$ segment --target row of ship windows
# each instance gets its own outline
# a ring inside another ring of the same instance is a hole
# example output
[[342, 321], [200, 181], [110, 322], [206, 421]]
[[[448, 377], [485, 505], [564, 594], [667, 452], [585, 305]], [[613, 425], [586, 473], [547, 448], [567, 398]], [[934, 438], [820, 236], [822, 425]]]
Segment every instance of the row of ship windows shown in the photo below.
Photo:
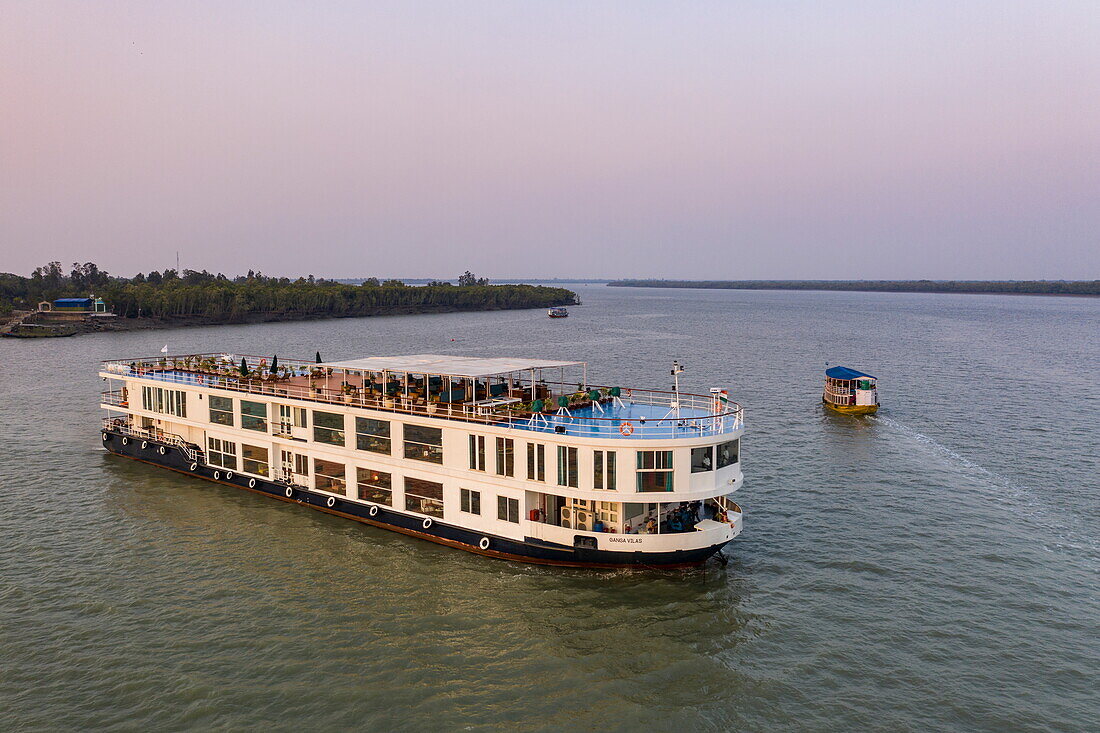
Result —
[[[636, 454], [636, 490], [640, 492], [667, 492], [673, 490], [672, 450], [638, 450]], [[404, 424], [403, 429], [403, 454], [406, 459], [443, 464], [442, 428]], [[392, 456], [391, 426], [389, 421], [355, 416], [355, 449]], [[739, 462], [739, 441], [735, 439], [717, 445], [694, 448], [691, 452], [691, 473], [698, 473], [722, 468]], [[347, 448], [344, 414], [312, 410], [313, 440], [319, 443]], [[595, 450], [593, 454], [593, 483], [596, 490], [617, 490], [617, 451]], [[556, 481], [559, 486], [579, 488], [579, 453], [576, 447], [556, 446]], [[268, 433], [268, 404], [240, 399], [240, 428]], [[515, 439], [496, 436], [494, 440], [495, 474], [506, 477], [515, 477]], [[528, 442], [526, 448], [526, 478], [533, 481], [546, 482], [546, 445]], [[209, 395], [209, 422], [230, 427], [235, 425], [234, 399]], [[487, 436], [470, 434], [468, 438], [468, 468], [477, 471], [487, 471]], [[280, 415], [279, 428], [284, 434], [295, 428], [306, 428], [309, 416], [305, 408], [278, 405]], [[147, 390], [171, 392], [157, 388], [142, 388]]]
[[[293, 480], [293, 475], [309, 477], [309, 456], [280, 450], [281, 469], [274, 472], [270, 469], [269, 452], [266, 448], [242, 443], [240, 447], [241, 471], [269, 478], [274, 473], [281, 473], [282, 477]], [[443, 484], [406, 476], [401, 478], [405, 510], [442, 518], [444, 511]], [[360, 500], [393, 507], [393, 477], [389, 472], [354, 466], [356, 497]], [[347, 496], [347, 465], [319, 458], [312, 458], [315, 489]], [[208, 437], [208, 463], [230, 470], [238, 470], [238, 456], [236, 442]], [[519, 499], [497, 495], [498, 520], [519, 523]], [[460, 511], [481, 516], [481, 492], [468, 489], [460, 489]]]

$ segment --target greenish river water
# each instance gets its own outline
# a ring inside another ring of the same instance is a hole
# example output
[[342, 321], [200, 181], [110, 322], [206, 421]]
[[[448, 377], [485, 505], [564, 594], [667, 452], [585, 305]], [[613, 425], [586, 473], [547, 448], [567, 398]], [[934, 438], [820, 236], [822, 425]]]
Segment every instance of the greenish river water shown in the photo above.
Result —
[[[0, 716], [6, 730], [98, 729], [633, 730], [1095, 730], [1100, 714], [1100, 499], [1100, 299], [762, 291], [668, 291], [576, 285], [585, 304], [560, 321], [532, 311], [430, 315], [105, 334], [36, 341], [0, 340], [0, 474], [5, 502], [0, 517]], [[167, 340], [173, 352], [227, 351], [338, 359], [367, 355], [433, 352], [588, 360], [592, 381], [665, 388], [672, 359], [686, 363], [685, 390], [723, 386], [746, 407], [748, 431], [743, 443], [745, 531], [726, 551], [732, 562], [687, 572], [594, 572], [508, 565], [110, 456], [99, 447], [98, 360], [156, 354]], [[883, 409], [872, 419], [823, 413], [819, 403], [825, 361], [866, 370], [879, 378]]]

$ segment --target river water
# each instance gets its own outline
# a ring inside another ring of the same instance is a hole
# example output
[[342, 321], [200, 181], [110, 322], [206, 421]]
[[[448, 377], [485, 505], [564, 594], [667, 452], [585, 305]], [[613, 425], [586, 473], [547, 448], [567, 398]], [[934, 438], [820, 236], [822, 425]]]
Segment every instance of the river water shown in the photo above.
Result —
[[[0, 517], [0, 716], [6, 729], [505, 729], [755, 730], [1083, 730], [1100, 720], [1100, 497], [1100, 299], [915, 294], [658, 290], [576, 285], [585, 304], [560, 321], [534, 311], [426, 315], [104, 334], [40, 341], [0, 340], [0, 473], [5, 501]], [[172, 352], [231, 351], [334, 360], [365, 355], [433, 352], [588, 360], [593, 382], [668, 388], [670, 361], [681, 359], [685, 390], [723, 386], [746, 407], [748, 431], [743, 441], [745, 531], [726, 551], [731, 563], [693, 571], [591, 572], [509, 564], [434, 545], [107, 455], [99, 446], [98, 360], [156, 354], [167, 341]], [[862, 369], [878, 376], [883, 407], [877, 417], [855, 419], [824, 412], [819, 404], [825, 361]]]

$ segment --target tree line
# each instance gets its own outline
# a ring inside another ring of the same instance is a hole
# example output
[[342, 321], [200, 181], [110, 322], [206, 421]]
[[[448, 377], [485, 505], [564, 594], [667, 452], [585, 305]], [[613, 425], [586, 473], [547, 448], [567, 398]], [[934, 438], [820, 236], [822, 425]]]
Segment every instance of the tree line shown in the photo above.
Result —
[[842, 281], [836, 280], [773, 280], [705, 281], [640, 279], [612, 281], [608, 286], [629, 287], [724, 289], [774, 290], [810, 290], [935, 293], [1006, 294], [1067, 295], [1100, 296], [1100, 280], [1086, 281], [985, 281], [881, 280]]
[[128, 278], [112, 276], [93, 263], [74, 263], [67, 273], [58, 261], [36, 268], [30, 277], [0, 273], [0, 313], [10, 313], [13, 309], [33, 310], [39, 302], [65, 297], [85, 297], [92, 294], [103, 299], [114, 313], [122, 317], [166, 319], [187, 317], [215, 322], [231, 322], [261, 315], [297, 318], [375, 315], [390, 312], [540, 308], [574, 303], [576, 294], [568, 289], [529, 285], [489, 285], [488, 280], [464, 273], [458, 286], [438, 280], [424, 286], [408, 286], [400, 280], [369, 278], [358, 286], [310, 276], [296, 279], [269, 277], [255, 270], [234, 278], [190, 269], [157, 271]]

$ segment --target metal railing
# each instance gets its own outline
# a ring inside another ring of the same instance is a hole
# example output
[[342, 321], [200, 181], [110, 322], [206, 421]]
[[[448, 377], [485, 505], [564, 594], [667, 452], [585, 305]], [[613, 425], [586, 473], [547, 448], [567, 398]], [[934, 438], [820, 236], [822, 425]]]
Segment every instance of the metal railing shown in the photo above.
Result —
[[126, 436], [149, 440], [153, 440], [180, 448], [190, 460], [194, 462], [205, 463], [205, 457], [203, 451], [176, 434], [170, 433], [153, 428], [149, 429], [137, 428], [128, 423], [127, 418], [104, 418], [103, 423], [103, 430], [119, 433]]
[[[310, 362], [280, 359], [280, 376], [251, 378], [233, 374], [232, 361], [223, 355], [201, 354], [193, 356], [104, 361], [104, 371], [111, 375], [130, 376], [165, 382], [289, 399], [493, 425], [505, 424], [516, 428], [591, 437], [631, 436], [644, 439], [665, 437], [680, 438], [724, 434], [743, 427], [743, 408], [736, 403], [717, 404], [712, 396], [622, 387], [620, 397], [611, 397], [611, 387], [591, 385], [586, 386], [542, 380], [512, 388], [509, 393], [542, 395], [543, 411], [531, 412], [531, 403], [516, 397], [513, 404], [481, 405], [468, 401], [450, 403], [430, 401], [403, 391], [392, 395], [383, 395], [354, 386], [332, 385], [333, 378], [339, 379], [340, 373], [330, 374]], [[596, 405], [618, 404], [666, 407], [670, 413], [663, 417], [631, 420], [629, 428], [623, 427], [623, 417], [602, 417], [596, 408], [591, 415], [575, 416], [565, 411]], [[309, 386], [291, 383], [290, 378], [312, 376]], [[559, 397], [567, 397], [571, 404], [563, 411], [556, 405]], [[595, 404], [586, 395], [594, 389], [601, 393]], [[706, 414], [675, 414], [677, 405], [684, 413], [701, 412]], [[254, 365], [263, 361], [252, 356]]]
[[115, 406], [124, 407], [128, 407], [128, 400], [125, 388], [120, 390], [109, 390], [101, 393], [100, 403]]

